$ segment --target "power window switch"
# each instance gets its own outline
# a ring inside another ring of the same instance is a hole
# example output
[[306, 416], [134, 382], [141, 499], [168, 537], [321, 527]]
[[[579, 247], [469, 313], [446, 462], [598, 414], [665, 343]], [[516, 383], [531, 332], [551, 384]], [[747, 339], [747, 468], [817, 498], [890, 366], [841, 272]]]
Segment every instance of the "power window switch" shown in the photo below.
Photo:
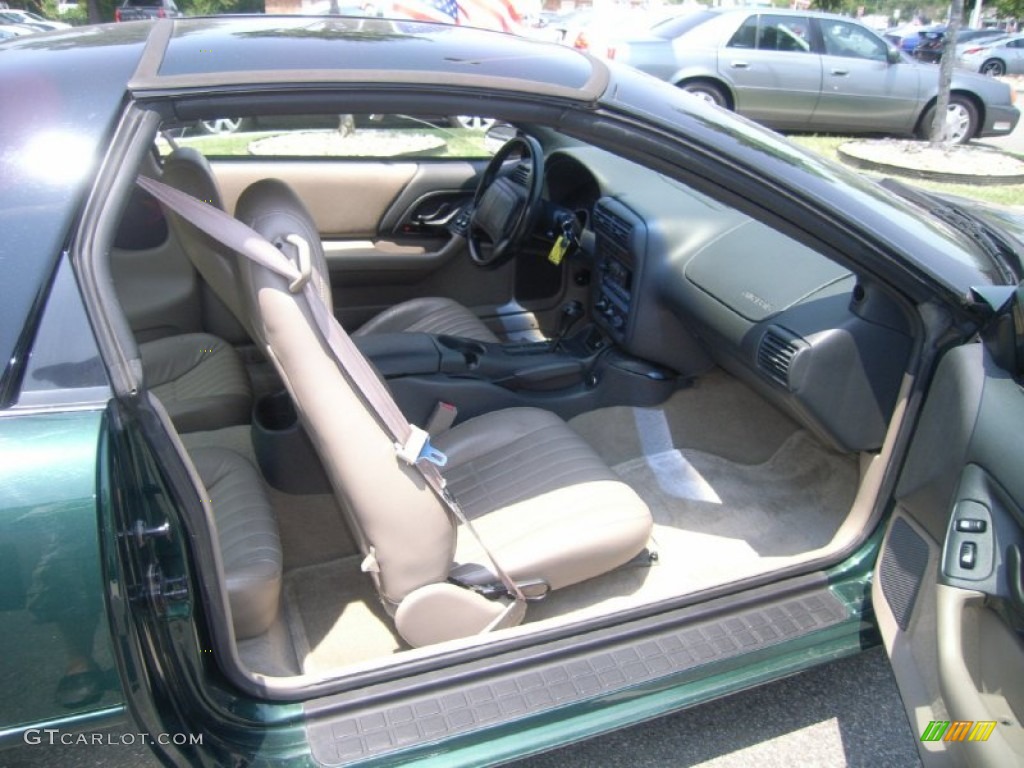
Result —
[[961, 544], [959, 551], [959, 564], [962, 569], [967, 570], [973, 570], [977, 563], [977, 545], [973, 542], [965, 542]]
[[956, 530], [960, 532], [973, 533], [984, 533], [987, 528], [986, 520], [974, 518], [961, 518], [956, 521]]

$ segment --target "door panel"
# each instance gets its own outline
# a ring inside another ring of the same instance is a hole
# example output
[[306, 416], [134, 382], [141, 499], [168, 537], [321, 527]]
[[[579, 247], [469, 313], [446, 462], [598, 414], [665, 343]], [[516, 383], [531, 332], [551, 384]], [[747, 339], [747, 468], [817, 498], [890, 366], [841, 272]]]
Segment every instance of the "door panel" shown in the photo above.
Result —
[[[444, 296], [464, 304], [497, 326], [525, 327], [537, 324], [515, 301], [516, 267], [514, 261], [496, 269], [482, 270], [471, 263], [462, 240], [452, 240], [445, 226], [448, 217], [472, 198], [478, 176], [487, 161], [466, 159], [410, 161], [368, 160], [236, 160], [211, 162], [223, 193], [226, 209], [233, 211], [239, 195], [250, 184], [263, 178], [279, 178], [291, 185], [309, 209], [319, 228], [330, 270], [335, 313], [346, 328], [353, 329], [381, 311], [403, 301], [422, 296]], [[539, 302], [530, 302], [529, 310], [553, 316], [562, 299], [560, 293]], [[523, 314], [522, 322], [496, 320], [497, 314]]]
[[1024, 422], [1024, 392], [1009, 374], [998, 367], [983, 344], [973, 344], [949, 351], [938, 368], [896, 494], [897, 503], [876, 572], [872, 590], [876, 613], [912, 725], [923, 740], [919, 744], [926, 765], [1004, 766], [1024, 763], [1024, 646], [1020, 634], [1024, 621], [1019, 552], [1024, 551], [1024, 477], [1020, 462], [1020, 429]]
[[888, 46], [883, 40], [858, 24], [828, 19], [819, 22], [824, 51], [822, 62], [822, 92], [811, 122], [813, 128], [845, 130], [851, 128], [901, 132], [912, 130], [919, 108], [919, 71], [917, 67], [903, 63], [890, 64], [888, 60]]
[[[820, 95], [822, 84], [821, 56], [812, 51], [807, 38], [810, 27], [810, 19], [798, 16], [752, 15], [737, 31], [727, 45], [719, 50], [718, 70], [720, 75], [731, 84], [736, 97], [736, 111], [752, 119], [769, 125], [796, 129], [807, 125]], [[756, 37], [751, 34], [756, 28]]]

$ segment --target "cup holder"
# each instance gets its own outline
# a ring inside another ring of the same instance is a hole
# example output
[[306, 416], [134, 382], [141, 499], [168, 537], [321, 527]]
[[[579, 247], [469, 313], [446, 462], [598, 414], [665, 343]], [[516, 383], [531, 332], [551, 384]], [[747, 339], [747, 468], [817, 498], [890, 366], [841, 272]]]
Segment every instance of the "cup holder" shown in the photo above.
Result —
[[459, 354], [464, 358], [467, 368], [472, 370], [479, 366], [481, 359], [487, 354], [487, 350], [483, 343], [470, 339], [444, 335], [437, 336], [437, 342], [442, 346]]
[[294, 405], [287, 391], [283, 390], [260, 398], [254, 406], [252, 425], [252, 441], [256, 457], [264, 477], [271, 486], [281, 491], [292, 494], [319, 494], [331, 492], [331, 487], [319, 458], [298, 418]]

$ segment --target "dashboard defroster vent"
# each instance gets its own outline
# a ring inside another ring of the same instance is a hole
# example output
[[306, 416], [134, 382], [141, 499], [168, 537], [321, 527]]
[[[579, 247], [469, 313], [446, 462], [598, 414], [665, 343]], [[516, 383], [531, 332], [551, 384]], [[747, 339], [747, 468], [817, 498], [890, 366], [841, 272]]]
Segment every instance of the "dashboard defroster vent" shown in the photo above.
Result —
[[765, 332], [758, 347], [757, 356], [757, 365], [760, 370], [775, 382], [786, 388], [790, 388], [789, 374], [792, 363], [797, 354], [806, 346], [806, 342], [797, 338], [777, 327], [772, 327]]

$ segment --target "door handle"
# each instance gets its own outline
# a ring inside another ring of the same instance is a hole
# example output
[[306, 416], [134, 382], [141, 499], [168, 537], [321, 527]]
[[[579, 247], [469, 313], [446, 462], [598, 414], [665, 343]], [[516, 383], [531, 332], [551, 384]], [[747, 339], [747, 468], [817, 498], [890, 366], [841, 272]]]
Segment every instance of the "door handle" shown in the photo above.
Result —
[[745, 69], [749, 67], [749, 63], [747, 61], [739, 60], [735, 60], [730, 63], [731, 67], [739, 69]]
[[849, 70], [835, 68], [831, 70], [831, 74], [837, 76], [844, 77], [849, 74]]

